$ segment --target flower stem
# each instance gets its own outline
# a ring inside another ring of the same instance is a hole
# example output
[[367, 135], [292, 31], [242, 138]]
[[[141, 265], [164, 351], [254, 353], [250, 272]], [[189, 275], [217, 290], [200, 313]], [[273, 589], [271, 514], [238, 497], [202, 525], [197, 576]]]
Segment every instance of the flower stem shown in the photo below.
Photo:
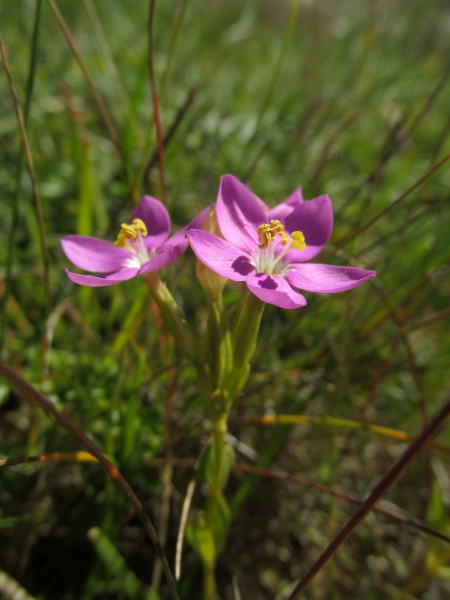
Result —
[[254, 295], [249, 292], [247, 297], [243, 302], [241, 309], [239, 313], [232, 341], [233, 345], [233, 376], [229, 378], [228, 384], [226, 388], [231, 402], [241, 390], [245, 383], [249, 372], [249, 362], [254, 351], [260, 326], [261, 319], [265, 304]]
[[216, 300], [208, 302], [209, 310], [208, 321], [207, 325], [208, 329], [208, 354], [210, 369], [211, 389], [216, 390], [223, 389], [226, 381], [233, 367], [232, 348], [230, 333], [227, 317], [223, 307], [222, 297], [220, 297]]
[[225, 436], [227, 432], [227, 422], [228, 414], [219, 416], [221, 417], [213, 423], [213, 435], [214, 457], [214, 463], [213, 478], [210, 486], [210, 490], [212, 497], [217, 499], [218, 495], [224, 487], [222, 482], [223, 464], [222, 466], [225, 443]]
[[208, 565], [204, 564], [204, 600], [215, 600], [215, 591], [216, 587], [215, 580], [215, 565]]
[[198, 344], [193, 332], [186, 321], [172, 295], [157, 273], [152, 272], [145, 275], [152, 297], [158, 306], [163, 316], [165, 322], [177, 345], [185, 356], [196, 368], [198, 380], [202, 391], [208, 399], [211, 394], [208, 374], [198, 351]]
[[[222, 491], [226, 484], [228, 478], [229, 466], [225, 464], [224, 456], [225, 452], [225, 437], [227, 430], [227, 422], [228, 414], [222, 414], [213, 423], [212, 456], [212, 471], [209, 486], [210, 495], [206, 512], [207, 524], [214, 542], [214, 552], [209, 563], [204, 563], [204, 588], [205, 600], [214, 600], [215, 596], [215, 567], [217, 562], [217, 558], [223, 544], [224, 538], [223, 532], [224, 526], [223, 504], [225, 500], [222, 495]], [[229, 523], [225, 523], [225, 528], [227, 531]], [[222, 511], [219, 509], [222, 501]]]

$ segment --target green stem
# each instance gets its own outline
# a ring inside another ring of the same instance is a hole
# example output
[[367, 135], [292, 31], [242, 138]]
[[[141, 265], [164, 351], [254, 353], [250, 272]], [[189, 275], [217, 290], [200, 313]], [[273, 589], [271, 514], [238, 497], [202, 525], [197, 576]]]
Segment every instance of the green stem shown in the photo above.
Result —
[[225, 484], [224, 479], [224, 464], [225, 437], [227, 430], [227, 422], [228, 414], [221, 414], [213, 423], [213, 471], [211, 480], [209, 486], [210, 495], [207, 513], [207, 523], [213, 539], [215, 543], [215, 547], [213, 557], [209, 564], [204, 563], [204, 572], [205, 600], [214, 600], [215, 596], [215, 567], [220, 549], [218, 541], [221, 536], [218, 530], [218, 524], [222, 517], [218, 515], [219, 507], [219, 499]]
[[215, 580], [215, 565], [208, 565], [204, 564], [204, 596], [205, 600], [215, 600], [215, 587], [216, 589]]
[[222, 493], [227, 483], [230, 468], [234, 460], [233, 450], [226, 445], [227, 421], [233, 400], [245, 383], [249, 369], [249, 362], [254, 351], [264, 305], [257, 297], [249, 293], [243, 300], [237, 319], [235, 330], [231, 336], [220, 299], [209, 302], [210, 313], [208, 323], [211, 387], [214, 391], [209, 400], [210, 416], [213, 427], [211, 447], [208, 457], [209, 464], [207, 481], [210, 493], [205, 513], [206, 524], [214, 544], [212, 556], [204, 562], [205, 600], [214, 600], [214, 574], [217, 557], [226, 538], [231, 517], [228, 505]]
[[202, 391], [206, 398], [210, 398], [211, 392], [208, 374], [203, 361], [198, 352], [198, 344], [195, 336], [181, 312], [178, 306], [170, 292], [157, 273], [148, 273], [146, 277], [152, 297], [158, 306], [161, 312], [168, 329], [174, 338], [177, 345], [185, 356], [194, 366], [197, 372], [197, 377]]
[[209, 312], [207, 325], [208, 329], [208, 343], [210, 372], [211, 388], [213, 390], [223, 389], [233, 367], [232, 347], [229, 327], [226, 313], [223, 307], [222, 296], [213, 301], [208, 301]]
[[244, 386], [249, 372], [249, 362], [253, 354], [260, 326], [261, 319], [265, 304], [254, 295], [248, 292], [248, 296], [244, 300], [239, 313], [232, 341], [233, 347], [233, 374], [229, 379], [225, 388], [231, 403]]
[[214, 463], [213, 479], [210, 491], [213, 498], [217, 499], [218, 494], [220, 494], [223, 488], [222, 475], [222, 466], [225, 443], [225, 436], [227, 432], [227, 422], [228, 414], [220, 415], [220, 418], [213, 423], [213, 429]]

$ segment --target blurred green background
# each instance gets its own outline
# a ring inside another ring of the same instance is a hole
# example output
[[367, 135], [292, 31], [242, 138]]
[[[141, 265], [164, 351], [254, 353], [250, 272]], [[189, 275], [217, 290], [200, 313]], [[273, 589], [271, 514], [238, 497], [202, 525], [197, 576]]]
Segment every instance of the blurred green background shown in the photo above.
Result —
[[[450, 258], [449, 167], [445, 163], [409, 194], [403, 195], [450, 151], [450, 3], [442, 1], [341, 0], [240, 0], [156, 0], [153, 51], [165, 146], [167, 195], [174, 229], [181, 227], [215, 199], [221, 174], [233, 173], [270, 206], [280, 202], [300, 185], [306, 199], [329, 193], [336, 215], [331, 242], [318, 259], [377, 270], [377, 277], [354, 291], [336, 295], [307, 295], [308, 307], [290, 312], [267, 305], [248, 388], [233, 411], [230, 433], [246, 448], [238, 460], [276, 469], [364, 498], [402, 452], [406, 444], [372, 432], [365, 425], [376, 424], [415, 434], [448, 398]], [[20, 171], [22, 144], [5, 70], [0, 75], [0, 274], [2, 358], [74, 420], [114, 460], [138, 494], [162, 534], [172, 566], [182, 504], [194, 472], [193, 465], [208, 437], [204, 406], [192, 372], [176, 352], [140, 278], [106, 289], [79, 288], [67, 280], [59, 238], [74, 233], [113, 239], [141, 193], [161, 197], [149, 76], [149, 3], [135, 0], [66, 0], [57, 4], [77, 47], [71, 50], [48, 2], [17, 0], [0, 2], [0, 29], [20, 107], [31, 99], [27, 130], [45, 236], [41, 236], [27, 168]], [[4, 467], [0, 471], [0, 569], [38, 599], [168, 598], [168, 592], [155, 564], [153, 551], [139, 520], [96, 464], [61, 463]], [[217, 574], [221, 599], [283, 599], [355, 509], [347, 502], [290, 482], [235, 473], [227, 490], [235, 520]], [[450, 593], [450, 546], [398, 521], [372, 513], [303, 594], [304, 599], [443, 599]], [[388, 494], [384, 504], [449, 535], [450, 484], [448, 450], [429, 449], [416, 460]], [[81, 449], [72, 438], [37, 408], [0, 381], [0, 454], [10, 458]], [[194, 255], [189, 251], [164, 274], [188, 320], [204, 331], [207, 305], [194, 276]], [[298, 414], [356, 420], [365, 426], [358, 429], [331, 426], [329, 421], [306, 425], [263, 425], [249, 421], [263, 415]], [[200, 599], [201, 573], [199, 562], [186, 544], [179, 591], [182, 599]], [[76, 58], [80, 56], [117, 135], [117, 146]], [[27, 93], [31, 57], [36, 58], [33, 94]], [[236, 289], [228, 289], [225, 299], [231, 308], [239, 296]], [[33, 46], [33, 30], [39, 5], [38, 40]], [[195, 493], [192, 507], [202, 506], [202, 488]], [[444, 430], [437, 441], [450, 446], [450, 434]], [[48, 254], [48, 286], [43, 255]]]

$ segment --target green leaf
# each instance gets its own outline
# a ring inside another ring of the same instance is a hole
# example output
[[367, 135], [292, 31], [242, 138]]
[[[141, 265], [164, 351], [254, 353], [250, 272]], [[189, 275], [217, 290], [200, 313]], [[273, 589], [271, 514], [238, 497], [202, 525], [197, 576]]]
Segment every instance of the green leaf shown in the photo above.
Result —
[[233, 448], [228, 444], [226, 444], [223, 449], [222, 459], [221, 461], [219, 482], [221, 491], [224, 489], [227, 483], [231, 469], [235, 461], [235, 453]]
[[[227, 444], [225, 444], [222, 450], [220, 462], [220, 465], [217, 465], [216, 448], [213, 442], [204, 449], [200, 457], [199, 466], [199, 475], [202, 481], [207, 484], [210, 488], [215, 488], [217, 483], [219, 491], [222, 491], [225, 487], [228, 480], [229, 474], [235, 459], [235, 454], [233, 448]], [[216, 477], [216, 469], [219, 469], [218, 477]]]
[[214, 540], [211, 532], [208, 527], [204, 513], [200, 513], [195, 515], [191, 515], [186, 528], [186, 537], [188, 541], [200, 557], [203, 563], [211, 567], [214, 565], [216, 556]]
[[199, 460], [199, 467], [198, 471], [201, 481], [209, 485], [212, 480], [213, 468], [213, 461], [212, 456], [213, 452], [212, 448], [214, 447], [210, 444], [202, 450]]
[[214, 542], [216, 555], [218, 555], [222, 548], [226, 540], [229, 531], [231, 520], [231, 512], [227, 501], [223, 495], [220, 493], [215, 497], [210, 496], [206, 509], [206, 514], [207, 518], [214, 530]]

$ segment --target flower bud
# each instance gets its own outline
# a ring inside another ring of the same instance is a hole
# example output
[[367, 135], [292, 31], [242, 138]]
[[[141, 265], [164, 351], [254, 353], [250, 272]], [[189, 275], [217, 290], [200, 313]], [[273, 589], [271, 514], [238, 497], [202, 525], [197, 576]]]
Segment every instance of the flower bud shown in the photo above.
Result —
[[[196, 264], [196, 275], [206, 294], [209, 302], [213, 302], [217, 301], [221, 295], [227, 281], [227, 279], [209, 269], [204, 263], [197, 259]], [[220, 231], [217, 220], [215, 208], [211, 207], [202, 227], [203, 230], [213, 234], [221, 238], [223, 237]]]

